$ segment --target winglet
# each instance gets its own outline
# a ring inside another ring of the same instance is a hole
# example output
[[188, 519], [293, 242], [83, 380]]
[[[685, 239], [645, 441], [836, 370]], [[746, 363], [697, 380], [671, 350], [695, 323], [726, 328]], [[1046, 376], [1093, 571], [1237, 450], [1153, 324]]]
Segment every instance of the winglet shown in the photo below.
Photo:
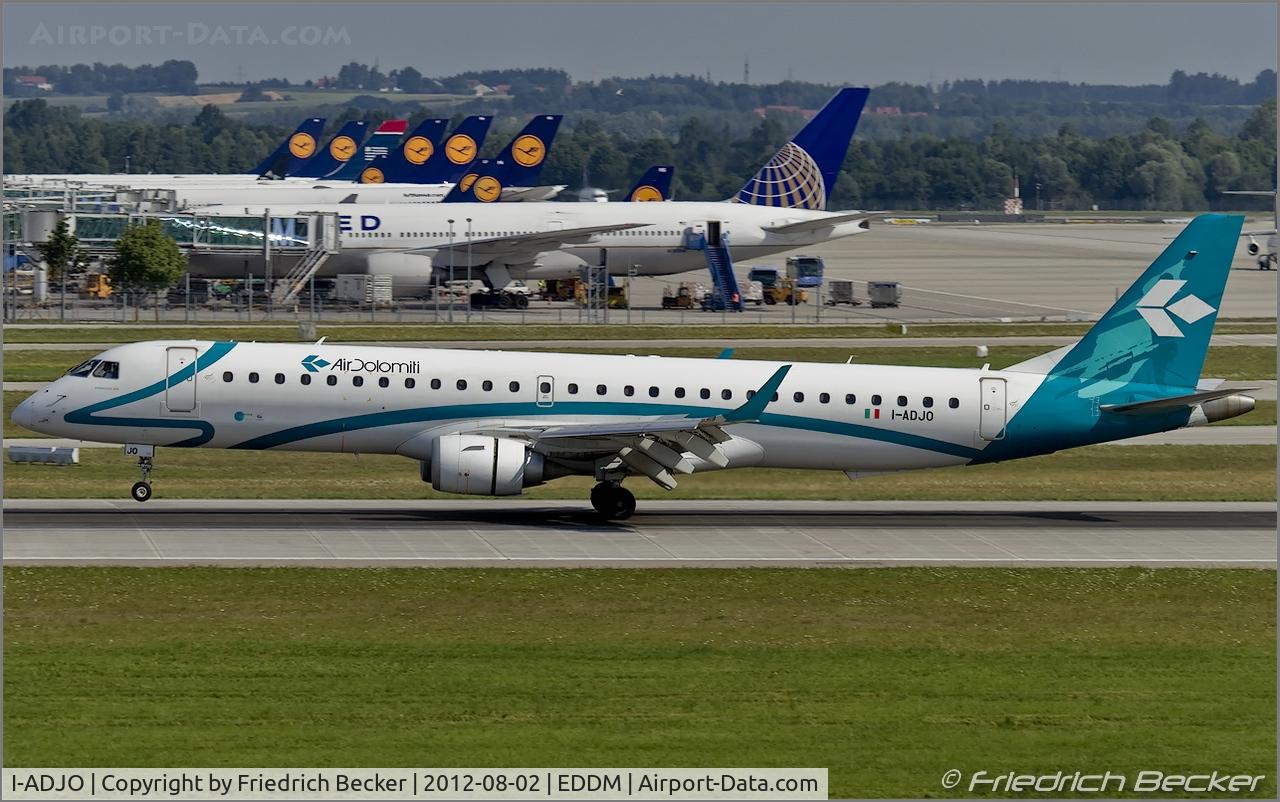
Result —
[[792, 365], [784, 365], [778, 369], [764, 385], [747, 401], [724, 418], [726, 423], [755, 421], [759, 419], [777, 391]]

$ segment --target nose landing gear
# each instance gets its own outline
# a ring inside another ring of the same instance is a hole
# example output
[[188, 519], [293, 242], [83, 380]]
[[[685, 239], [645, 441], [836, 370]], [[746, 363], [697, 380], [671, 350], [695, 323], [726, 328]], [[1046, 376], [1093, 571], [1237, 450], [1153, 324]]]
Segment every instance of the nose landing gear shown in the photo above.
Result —
[[131, 497], [138, 502], [144, 502], [152, 498], [152, 489], [150, 481], [150, 476], [153, 466], [154, 446], [146, 445], [125, 445], [125, 455], [136, 456], [138, 460], [138, 466], [141, 472], [141, 481], [136, 482], [131, 489]]
[[590, 498], [593, 508], [604, 518], [608, 520], [624, 520], [631, 517], [636, 509], [636, 500], [633, 494], [621, 486], [619, 482], [602, 481], [592, 489]]

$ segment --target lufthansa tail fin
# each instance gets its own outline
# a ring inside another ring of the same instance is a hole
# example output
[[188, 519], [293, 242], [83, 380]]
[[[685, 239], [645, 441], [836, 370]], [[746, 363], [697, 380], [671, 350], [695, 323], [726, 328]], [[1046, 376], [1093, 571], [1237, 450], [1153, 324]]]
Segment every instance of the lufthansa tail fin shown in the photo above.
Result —
[[456, 183], [468, 170], [477, 157], [486, 137], [493, 117], [484, 115], [466, 117], [445, 140], [440, 149], [440, 157], [432, 159], [422, 166], [415, 183], [435, 184], [442, 183]]
[[538, 115], [531, 120], [500, 153], [495, 160], [503, 162], [507, 165], [505, 185], [533, 186], [542, 170], [563, 117], [562, 115]]
[[624, 201], [632, 202], [665, 201], [671, 198], [671, 187], [674, 171], [674, 167], [670, 165], [657, 165], [649, 168], [628, 193]]
[[325, 121], [323, 118], [308, 118], [300, 123], [290, 135], [284, 140], [261, 162], [250, 173], [263, 178], [283, 178], [290, 168], [311, 158], [316, 152], [318, 139], [322, 133]]
[[303, 178], [318, 178], [327, 176], [337, 171], [358, 153], [368, 124], [364, 121], [348, 121], [338, 132], [316, 155], [289, 172], [287, 176]]
[[476, 202], [491, 203], [500, 200], [503, 188], [510, 185], [511, 167], [502, 159], [480, 159], [473, 165], [471, 170], [458, 181], [443, 199], [442, 203], [472, 203]]
[[1244, 218], [1240, 215], [1204, 214], [1195, 218], [1086, 334], [1077, 343], [1007, 369], [1015, 371], [1041, 373], [1060, 378], [1075, 379], [1091, 387], [1089, 394], [1105, 403], [1114, 391], [1139, 384], [1194, 391], [1199, 381]]
[[734, 201], [763, 206], [825, 210], [870, 91], [866, 88], [845, 88], [840, 90], [804, 127], [792, 140], [788, 142], [740, 189]]
[[423, 120], [405, 140], [391, 153], [376, 158], [360, 173], [359, 183], [423, 183], [416, 179], [421, 167], [434, 159], [442, 158], [437, 151], [448, 124], [448, 119], [435, 118]]
[[362, 172], [378, 156], [387, 155], [397, 146], [407, 129], [407, 120], [399, 119], [383, 121], [360, 147], [357, 153], [337, 170], [325, 177], [332, 180], [345, 181], [356, 181]]

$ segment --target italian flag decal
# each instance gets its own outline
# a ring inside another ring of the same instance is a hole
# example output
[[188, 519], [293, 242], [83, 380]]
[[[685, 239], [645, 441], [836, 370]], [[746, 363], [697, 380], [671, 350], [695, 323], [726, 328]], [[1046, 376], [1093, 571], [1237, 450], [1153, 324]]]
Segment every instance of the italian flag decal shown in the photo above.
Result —
[[880, 412], [879, 408], [865, 408], [864, 411], [864, 418], [869, 419], [880, 419]]

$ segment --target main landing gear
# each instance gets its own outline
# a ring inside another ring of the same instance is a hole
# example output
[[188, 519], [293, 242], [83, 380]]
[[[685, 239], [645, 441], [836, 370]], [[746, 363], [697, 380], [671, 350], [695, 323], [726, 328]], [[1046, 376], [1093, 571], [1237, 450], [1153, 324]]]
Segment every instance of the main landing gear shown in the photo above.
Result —
[[150, 476], [153, 466], [154, 446], [144, 445], [125, 445], [125, 451], [126, 455], [138, 457], [138, 466], [141, 472], [141, 481], [136, 482], [131, 489], [131, 495], [137, 502], [144, 502], [150, 499], [153, 493], [150, 481]]
[[633, 494], [621, 486], [619, 482], [604, 481], [599, 483], [592, 489], [590, 498], [593, 508], [604, 518], [610, 520], [624, 520], [632, 516], [636, 509], [636, 500]]

